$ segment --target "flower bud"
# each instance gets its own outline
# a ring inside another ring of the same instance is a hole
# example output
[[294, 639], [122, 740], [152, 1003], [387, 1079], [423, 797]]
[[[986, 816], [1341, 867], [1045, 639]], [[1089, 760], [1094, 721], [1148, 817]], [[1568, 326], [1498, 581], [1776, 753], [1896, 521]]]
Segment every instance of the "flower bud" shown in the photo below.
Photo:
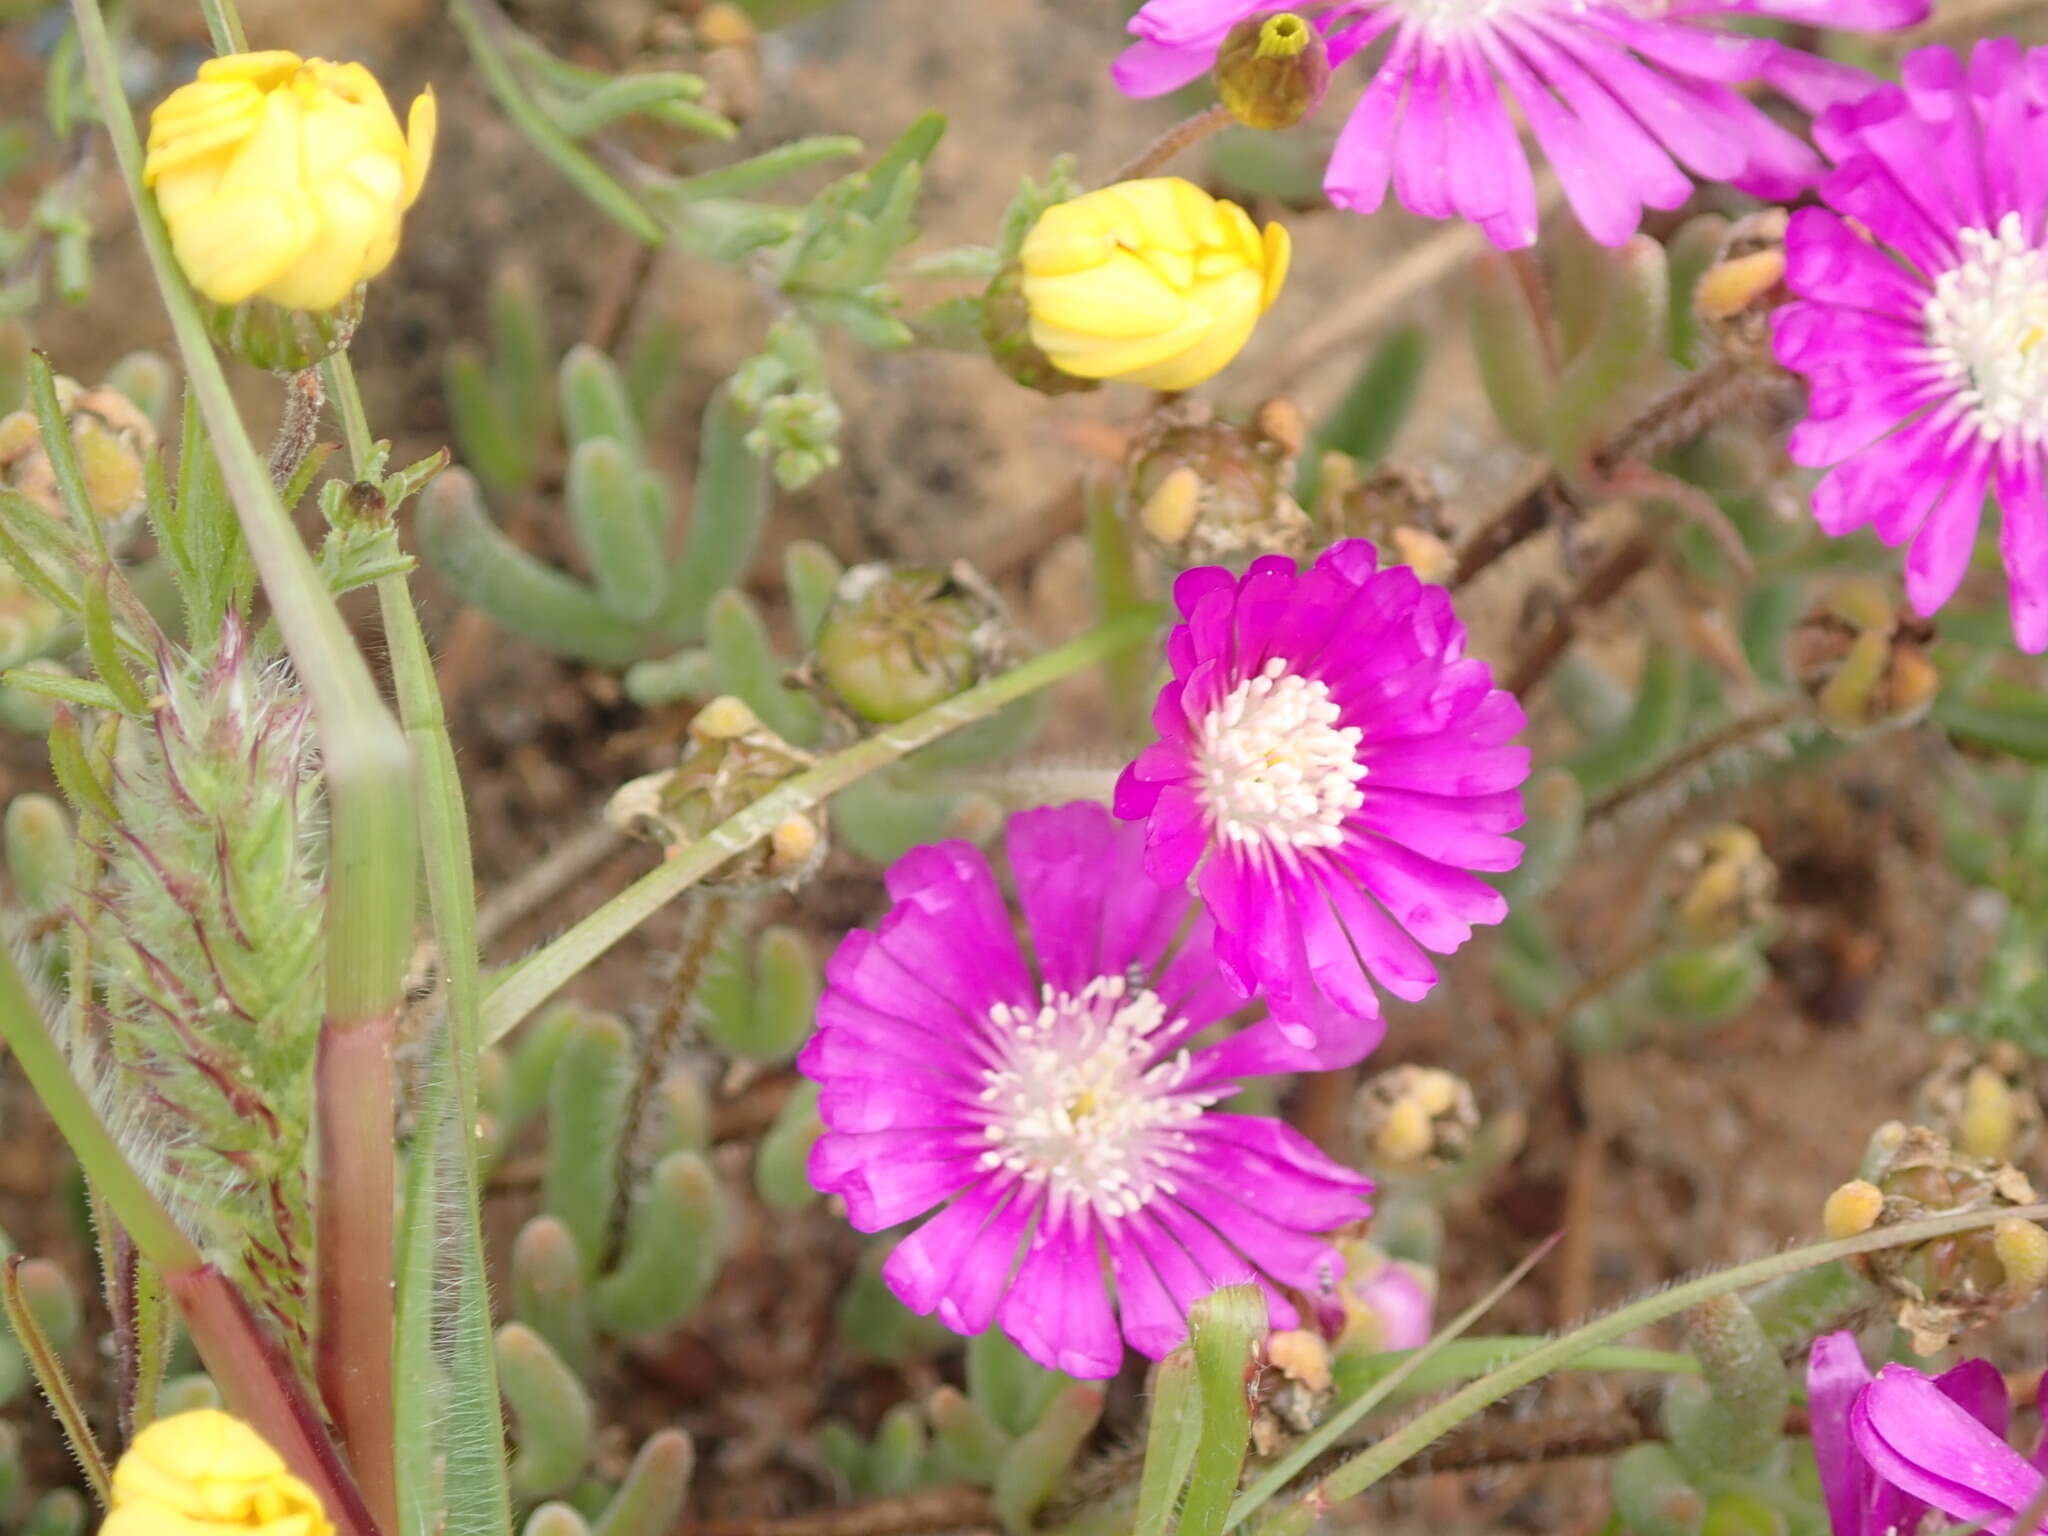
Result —
[[858, 718], [877, 724], [897, 723], [960, 693], [978, 681], [1006, 650], [999, 604], [985, 582], [962, 562], [949, 571], [875, 563], [852, 567], [841, 577], [817, 634], [810, 671], [814, 678]]
[[1428, 1266], [1390, 1257], [1382, 1248], [1364, 1237], [1339, 1238], [1337, 1245], [1347, 1264], [1338, 1288], [1344, 1319], [1335, 1347], [1340, 1355], [1364, 1355], [1421, 1347], [1431, 1337], [1436, 1290], [1436, 1272]]
[[432, 157], [437, 115], [431, 91], [415, 98], [403, 131], [379, 84], [361, 64], [315, 60], [276, 50], [222, 56], [201, 64], [197, 79], [173, 92], [152, 113], [144, 175], [166, 222], [177, 261], [196, 290], [214, 304], [231, 308], [259, 298], [288, 310], [326, 312], [346, 303], [358, 286], [382, 272], [397, 250], [402, 216], [417, 197]]
[[[630, 781], [614, 793], [606, 808], [606, 820], [623, 833], [660, 846], [672, 857], [790, 778], [810, 768], [815, 760], [771, 731], [736, 697], [722, 696], [707, 703], [691, 723], [679, 766]], [[774, 884], [792, 889], [813, 874], [827, 852], [825, 808], [821, 805], [783, 820], [764, 840], [724, 862], [704, 883], [740, 888]]]
[[[1855, 1261], [1878, 1286], [1894, 1298], [1897, 1319], [1917, 1353], [1928, 1354], [1945, 1347], [1956, 1333], [1989, 1321], [2032, 1295], [2048, 1272], [2048, 1234], [2021, 1234], [2015, 1221], [1862, 1256]], [[1934, 1215], [2033, 1204], [2037, 1196], [2024, 1174], [2007, 1162], [1960, 1153], [1938, 1132], [1916, 1125], [1866, 1156], [1868, 1179], [1884, 1197], [1874, 1225], [1881, 1227]]]
[[1723, 356], [1745, 363], [1775, 368], [1771, 335], [1771, 314], [1791, 296], [1785, 284], [1785, 233], [1789, 216], [1783, 208], [1768, 208], [1739, 219], [1730, 229], [1714, 262], [1702, 273], [1693, 291], [1693, 311], [1698, 325]]
[[1853, 739], [1917, 721], [1928, 711], [1939, 688], [1940, 677], [1927, 652], [1933, 638], [1933, 626], [1893, 600], [1881, 584], [1861, 576], [1834, 584], [1792, 630], [1787, 643], [1787, 667], [1796, 683], [1813, 699], [1819, 719], [1838, 735]]
[[1058, 369], [1088, 379], [1120, 379], [1164, 391], [1186, 390], [1218, 372], [1238, 353], [1285, 280], [1291, 243], [1283, 226], [1270, 223], [1262, 234], [1240, 206], [1216, 199], [1183, 178], [1151, 178], [1120, 183], [1047, 207], [1026, 235], [1019, 250], [1020, 284], [1032, 340]]
[[1882, 1211], [1884, 1196], [1877, 1186], [1859, 1178], [1839, 1186], [1830, 1193], [1823, 1207], [1822, 1218], [1824, 1235], [1832, 1241], [1857, 1235], [1873, 1227]]
[[998, 368], [1017, 383], [1049, 396], [1099, 389], [1100, 379], [1080, 377], [1062, 370], [1033, 339], [1029, 308], [1024, 297], [1022, 267], [1013, 262], [1000, 269], [982, 298], [982, 335]]
[[364, 311], [365, 289], [359, 286], [330, 308], [318, 311], [290, 309], [257, 297], [232, 306], [202, 301], [200, 306], [209, 336], [222, 351], [252, 366], [288, 378], [301, 373], [349, 345]]
[[1417, 1170], [1460, 1158], [1469, 1150], [1480, 1120], [1476, 1098], [1466, 1081], [1441, 1069], [1406, 1064], [1378, 1074], [1360, 1086], [1352, 1107], [1352, 1127], [1360, 1142], [1384, 1168]]
[[1915, 1112], [1919, 1120], [1946, 1135], [1967, 1155], [2017, 1162], [2026, 1159], [2042, 1127], [2043, 1109], [2032, 1085], [2030, 1065], [2024, 1053], [2008, 1041], [1955, 1045], [1916, 1091]]
[[[56, 398], [63, 412], [83, 481], [87, 502], [104, 527], [112, 545], [137, 526], [146, 495], [146, 467], [157, 446], [157, 435], [148, 417], [121, 391], [104, 385], [87, 390], [69, 377], [55, 379]], [[33, 410], [24, 408], [0, 418], [0, 483], [23, 494], [57, 520], [67, 515]]]
[[249, 1536], [332, 1536], [333, 1529], [312, 1489], [289, 1472], [277, 1452], [245, 1423], [217, 1410], [199, 1409], [156, 1420], [138, 1434], [113, 1471], [109, 1511], [100, 1536], [202, 1536], [211, 1532]]
[[1247, 425], [1222, 419], [1204, 402], [1180, 399], [1155, 411], [1132, 441], [1124, 462], [1121, 507], [1136, 536], [1177, 567], [1219, 563], [1241, 566], [1264, 553], [1306, 554], [1314, 529], [1291, 493], [1300, 446], [1299, 413], [1286, 401], [1269, 401]]
[[1375, 543], [1385, 564], [1404, 564], [1412, 568], [1420, 580], [1433, 585], [1443, 585], [1455, 568], [1455, 555], [1448, 540], [1442, 497], [1420, 474], [1396, 464], [1379, 464], [1363, 472], [1349, 456], [1332, 452], [1322, 459], [1321, 493], [1316, 503], [1318, 527], [1327, 538], [1362, 537]]
[[1676, 936], [1690, 945], [1710, 945], [1730, 939], [1759, 926], [1773, 916], [1778, 874], [1756, 835], [1746, 827], [1729, 823], [1676, 847], [1673, 860], [1686, 882], [1671, 912]]
[[1330, 1347], [1319, 1334], [1304, 1328], [1275, 1331], [1265, 1341], [1265, 1363], [1269, 1370], [1261, 1378], [1251, 1431], [1253, 1448], [1261, 1455], [1274, 1454], [1294, 1437], [1311, 1432], [1322, 1419], [1335, 1397]]
[[1221, 101], [1239, 123], [1260, 130], [1286, 129], [1298, 123], [1320, 104], [1330, 79], [1329, 51], [1319, 30], [1301, 15], [1285, 11], [1244, 20], [1231, 28], [1221, 44], [1214, 69], [1214, 82]]

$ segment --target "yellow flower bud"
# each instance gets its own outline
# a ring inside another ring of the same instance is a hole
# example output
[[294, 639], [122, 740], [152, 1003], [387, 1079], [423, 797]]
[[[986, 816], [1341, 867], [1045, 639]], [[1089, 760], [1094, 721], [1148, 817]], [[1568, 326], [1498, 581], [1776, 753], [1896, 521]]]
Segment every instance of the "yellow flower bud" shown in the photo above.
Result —
[[144, 176], [164, 216], [178, 262], [196, 289], [218, 305], [234, 305], [260, 297], [290, 310], [325, 311], [341, 305], [358, 285], [382, 272], [397, 250], [402, 216], [417, 197], [431, 158], [437, 121], [431, 90], [414, 99], [404, 131], [377, 81], [361, 64], [306, 60], [285, 50], [228, 55], [202, 64], [197, 80], [174, 91], [152, 114]]
[[1062, 372], [1088, 379], [1120, 379], [1163, 390], [1187, 389], [1216, 373], [1242, 349], [1260, 315], [1272, 304], [1286, 276], [1291, 243], [1283, 226], [1269, 223], [1262, 235], [1244, 210], [1178, 178], [1153, 178], [1120, 183], [1047, 208], [1027, 235], [1020, 252], [1022, 295], [1029, 314], [1031, 339]]
[[232, 1530], [258, 1536], [331, 1536], [333, 1529], [312, 1490], [288, 1471], [279, 1455], [245, 1423], [217, 1410], [201, 1409], [161, 1419], [141, 1431], [113, 1471], [110, 1513], [101, 1527], [101, 1536], [203, 1536]]
[[1824, 1232], [1829, 1239], [1840, 1239], [1860, 1234], [1874, 1226], [1882, 1211], [1884, 1195], [1873, 1183], [1859, 1179], [1843, 1184], [1830, 1193], [1825, 1203], [1822, 1218]]

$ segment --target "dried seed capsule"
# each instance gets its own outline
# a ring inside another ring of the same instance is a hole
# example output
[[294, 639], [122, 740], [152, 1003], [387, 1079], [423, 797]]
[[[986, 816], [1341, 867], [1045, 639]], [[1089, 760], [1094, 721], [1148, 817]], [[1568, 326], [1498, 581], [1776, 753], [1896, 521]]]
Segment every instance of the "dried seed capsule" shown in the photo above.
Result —
[[1319, 106], [1329, 84], [1330, 66], [1327, 45], [1315, 26], [1299, 14], [1284, 11], [1241, 21], [1224, 36], [1213, 71], [1219, 99], [1241, 125], [1263, 130], [1285, 129], [1299, 123]]
[[1156, 410], [1134, 440], [1125, 460], [1121, 508], [1137, 536], [1177, 567], [1221, 562], [1241, 566], [1262, 553], [1306, 554], [1314, 529], [1292, 494], [1296, 461], [1303, 442], [1297, 411], [1286, 401], [1268, 402], [1248, 424], [1222, 419], [1203, 401], [1181, 400]]
[[949, 570], [894, 566], [878, 562], [852, 567], [841, 578], [817, 634], [811, 672], [852, 714], [875, 724], [902, 721], [973, 686], [1008, 650], [999, 602], [983, 580], [961, 562]]

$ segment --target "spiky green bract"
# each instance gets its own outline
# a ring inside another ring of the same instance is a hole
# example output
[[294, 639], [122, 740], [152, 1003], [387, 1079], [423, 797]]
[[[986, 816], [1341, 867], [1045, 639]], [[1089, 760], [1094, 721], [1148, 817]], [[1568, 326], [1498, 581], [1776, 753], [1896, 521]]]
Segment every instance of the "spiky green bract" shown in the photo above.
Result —
[[310, 710], [284, 667], [253, 656], [241, 624], [231, 613], [211, 658], [166, 656], [152, 681], [149, 716], [108, 722], [111, 750], [96, 770], [118, 817], [88, 817], [86, 832], [98, 845], [76, 907], [91, 936], [97, 987], [90, 1038], [73, 1042], [74, 1053], [132, 1162], [274, 1325], [286, 1349], [303, 1365], [311, 1324], [306, 1280], [312, 1265], [307, 1159], [314, 1054], [322, 1010], [320, 975], [323, 887], [314, 828], [320, 808]]

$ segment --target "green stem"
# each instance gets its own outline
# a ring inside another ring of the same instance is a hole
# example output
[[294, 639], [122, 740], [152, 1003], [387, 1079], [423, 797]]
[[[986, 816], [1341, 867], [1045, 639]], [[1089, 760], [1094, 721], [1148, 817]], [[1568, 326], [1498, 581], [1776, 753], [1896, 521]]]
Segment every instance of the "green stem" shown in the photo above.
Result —
[[[1849, 1257], [1941, 1238], [2013, 1219], [2038, 1222], [2048, 1218], [2048, 1203], [1947, 1215], [1883, 1227], [1855, 1237], [1803, 1247], [1721, 1270], [1640, 1298], [1476, 1380], [1393, 1431], [1313, 1485], [1261, 1527], [1261, 1536], [1301, 1536], [1316, 1518], [1340, 1502], [1354, 1498], [1461, 1423], [1518, 1390], [1565, 1367], [1587, 1351], [1716, 1297]], [[1263, 1480], [1239, 1498], [1226, 1529], [1238, 1528], [1280, 1489]], [[1316, 1455], [1329, 1447], [1320, 1430], [1306, 1442]]]
[[[377, 590], [396, 700], [420, 770], [420, 840], [447, 1012], [438, 1044], [447, 1099], [422, 1118], [417, 1155], [434, 1155], [435, 1147], [451, 1149], [450, 1189], [430, 1192], [448, 1199], [455, 1251], [449, 1260], [455, 1276], [450, 1371], [467, 1375], [463, 1405], [486, 1404], [494, 1439], [503, 1438], [497, 1419], [498, 1390], [489, 1316], [474, 1137], [464, 1132], [478, 1123], [476, 1064], [482, 998], [473, 857], [461, 780], [431, 655], [406, 576], [380, 578]], [[446, 1481], [483, 1506], [466, 1512], [470, 1528], [510, 1530], [512, 1515], [502, 1456], [466, 1456], [474, 1437], [454, 1435]], [[326, 360], [323, 369], [356, 473], [372, 459], [376, 447], [349, 354], [341, 350]], [[452, 1114], [458, 1134], [442, 1139], [436, 1120]], [[430, 1305], [441, 1289], [430, 1285], [424, 1292]], [[410, 1490], [415, 1499], [428, 1497], [428, 1490]]]
[[245, 32], [231, 0], [201, 0], [201, 8], [204, 14], [213, 48], [217, 54], [233, 54], [249, 51]]
[[483, 1000], [482, 1043], [494, 1044], [538, 1006], [652, 914], [782, 823], [883, 767], [961, 727], [1087, 667], [1151, 639], [1163, 616], [1160, 607], [1148, 606], [1123, 615], [1004, 674], [845, 749], [781, 785], [679, 852], [499, 978]]
[[449, 12], [490, 92], [502, 110], [554, 167], [597, 207], [649, 246], [664, 244], [664, 229], [633, 195], [575, 143], [532, 97], [500, 45], [495, 29], [509, 25], [490, 0], [454, 0]]
[[[99, 0], [72, 0], [81, 49], [190, 382], [214, 443], [220, 471], [295, 668], [313, 704], [323, 756], [331, 825], [323, 1032], [388, 1028], [399, 1006], [411, 942], [416, 853], [409, 751], [237, 412], [226, 377], [174, 254], [161, 216], [142, 184], [143, 149], [126, 102]], [[369, 1314], [323, 1311], [321, 1352], [347, 1368], [330, 1383], [341, 1399], [328, 1402], [379, 1520], [388, 1525], [396, 1513], [389, 1481], [392, 1219], [391, 1207], [344, 1201], [339, 1204], [373, 1223], [368, 1231], [337, 1232], [323, 1219], [320, 1247], [321, 1290], [379, 1301]], [[371, 1159], [369, 1167], [321, 1166], [322, 1196], [348, 1188], [389, 1188], [392, 1176], [391, 1102], [372, 1106], [364, 1095], [321, 1074], [315, 1082], [319, 1113], [327, 1120], [329, 1096], [375, 1116], [383, 1135], [357, 1122], [333, 1133], [333, 1146]], [[322, 1061], [375, 1053], [323, 1051]], [[330, 1267], [359, 1271], [353, 1278], [323, 1273]], [[384, 1272], [381, 1289], [360, 1271]]]

